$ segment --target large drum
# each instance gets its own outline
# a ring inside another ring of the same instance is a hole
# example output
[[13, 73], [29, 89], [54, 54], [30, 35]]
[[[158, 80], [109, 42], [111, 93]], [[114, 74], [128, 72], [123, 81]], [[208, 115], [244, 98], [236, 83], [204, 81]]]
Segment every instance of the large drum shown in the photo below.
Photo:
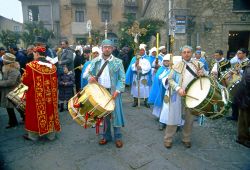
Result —
[[224, 116], [227, 110], [226, 104], [228, 103], [229, 97], [228, 91], [225, 87], [220, 85], [216, 80], [208, 77], [200, 77], [202, 78], [195, 79], [191, 81], [188, 85], [186, 89], [185, 103], [186, 107], [191, 109], [192, 110], [192, 114], [196, 115], [200, 115], [203, 114], [207, 117], [214, 119]]
[[20, 83], [15, 89], [8, 93], [8, 95], [6, 96], [11, 103], [13, 103], [13, 104], [20, 113], [24, 113], [25, 112], [26, 100], [26, 92], [28, 89], [28, 87], [22, 83]]
[[218, 80], [219, 80], [219, 81], [223, 86], [227, 87], [228, 91], [229, 91], [230, 97], [231, 99], [234, 96], [237, 90], [237, 87], [241, 79], [240, 74], [237, 72], [231, 69], [221, 73], [221, 75]]
[[108, 91], [104, 87], [100, 85], [95, 83], [92, 83], [87, 85], [84, 89], [69, 100], [68, 105], [69, 112], [72, 117], [78, 124], [87, 128], [99, 123], [102, 119], [113, 111], [115, 107], [115, 103], [114, 100]]

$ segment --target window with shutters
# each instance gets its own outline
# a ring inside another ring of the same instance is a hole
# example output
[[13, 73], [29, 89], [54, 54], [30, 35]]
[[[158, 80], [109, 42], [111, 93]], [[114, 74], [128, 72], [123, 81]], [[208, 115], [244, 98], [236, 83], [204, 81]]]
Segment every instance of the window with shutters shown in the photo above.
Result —
[[83, 6], [76, 6], [75, 15], [75, 21], [78, 22], [84, 22], [84, 11]]
[[107, 22], [105, 21], [110, 22], [110, 12], [108, 11], [103, 10], [101, 13], [101, 21], [103, 22]]

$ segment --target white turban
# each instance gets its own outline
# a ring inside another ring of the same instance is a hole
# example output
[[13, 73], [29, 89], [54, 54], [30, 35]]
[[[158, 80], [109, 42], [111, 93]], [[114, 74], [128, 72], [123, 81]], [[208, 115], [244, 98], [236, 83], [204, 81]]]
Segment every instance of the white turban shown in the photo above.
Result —
[[157, 51], [156, 47], [153, 47], [153, 49], [152, 47], [150, 51], [151, 53], [155, 51], [156, 52]]
[[170, 54], [166, 54], [163, 58], [163, 61], [167, 60], [170, 61]]
[[142, 49], [146, 50], [147, 45], [145, 44], [140, 44], [139, 47], [139, 49]]
[[159, 49], [160, 50], [164, 49], [166, 47], [164, 46], [160, 46]]
[[96, 46], [92, 48], [92, 53], [97, 52], [100, 54], [100, 49]]

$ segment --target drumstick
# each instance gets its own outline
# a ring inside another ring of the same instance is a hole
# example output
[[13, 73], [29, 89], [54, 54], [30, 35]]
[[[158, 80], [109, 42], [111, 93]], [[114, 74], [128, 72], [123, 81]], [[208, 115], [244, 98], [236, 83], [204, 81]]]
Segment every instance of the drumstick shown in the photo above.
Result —
[[[199, 77], [200, 81], [200, 87], [202, 91], [202, 82], [201, 77]], [[200, 70], [200, 63], [198, 61], [198, 70]]]
[[72, 70], [81, 69], [81, 65], [76, 67]]
[[186, 94], [185, 96], [186, 96], [193, 99], [198, 100], [200, 99], [197, 98]]
[[105, 104], [104, 108], [112, 101], [113, 97], [112, 96], [106, 104]]

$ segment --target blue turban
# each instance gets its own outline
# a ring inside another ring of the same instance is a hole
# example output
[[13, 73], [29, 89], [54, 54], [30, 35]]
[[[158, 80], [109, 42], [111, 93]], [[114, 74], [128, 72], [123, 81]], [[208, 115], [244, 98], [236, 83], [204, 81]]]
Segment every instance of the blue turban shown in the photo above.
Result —
[[104, 39], [106, 40], [103, 40], [101, 45], [104, 46], [105, 45], [114, 46], [112, 41], [108, 39]]

